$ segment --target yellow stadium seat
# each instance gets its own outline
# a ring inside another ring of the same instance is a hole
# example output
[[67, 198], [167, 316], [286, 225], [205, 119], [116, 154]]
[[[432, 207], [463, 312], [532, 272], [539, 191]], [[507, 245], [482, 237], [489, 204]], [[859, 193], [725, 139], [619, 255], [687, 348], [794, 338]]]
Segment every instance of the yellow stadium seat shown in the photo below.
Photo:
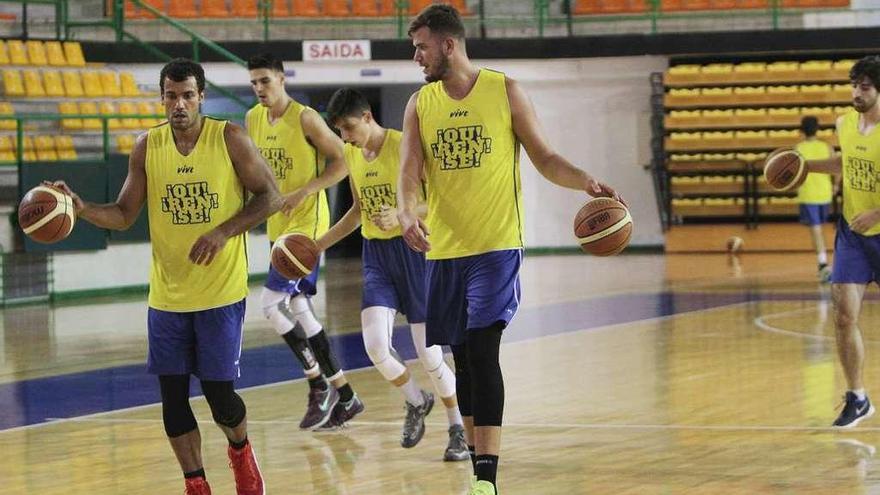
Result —
[[81, 47], [79, 43], [74, 41], [66, 41], [63, 45], [65, 55], [68, 65], [75, 67], [85, 67], [85, 62]]
[[[117, 113], [115, 106], [112, 102], [105, 101], [100, 103], [100, 113], [103, 115], [111, 115]], [[117, 117], [108, 119], [108, 128], [114, 130], [121, 128], [121, 122]]]
[[23, 138], [23, 159], [26, 161], [32, 161], [36, 160], [36, 156], [34, 147], [34, 143], [32, 137], [25, 135]]
[[66, 66], [67, 62], [64, 55], [63, 47], [59, 41], [47, 41], [45, 45], [48, 64], [54, 66]]
[[[139, 102], [137, 105], [137, 113], [144, 115], [152, 115], [155, 113], [155, 109], [153, 105], [147, 102]], [[149, 118], [145, 117], [140, 119], [140, 128], [147, 128], [152, 127], [156, 125], [160, 122], [159, 119], [150, 117]]]
[[[127, 129], [137, 129], [141, 128], [141, 124], [139, 118], [120, 118], [121, 127]], [[136, 114], [138, 113], [136, 105], [131, 102], [121, 102], [118, 111], [121, 114]]]
[[55, 150], [54, 137], [47, 135], [35, 136], [34, 141], [35, 149], [39, 151], [42, 150]]
[[110, 97], [117, 97], [122, 95], [122, 91], [115, 72], [111, 71], [101, 71], [100, 74], [101, 83], [104, 95]]
[[[59, 113], [63, 115], [72, 115], [79, 114], [80, 110], [75, 102], [68, 101], [59, 103]], [[83, 128], [83, 123], [82, 119], [74, 118], [63, 118], [61, 121], [61, 127], [65, 130], [79, 130]]]
[[9, 65], [10, 63], [9, 55], [7, 47], [6, 42], [0, 39], [0, 65]]
[[72, 137], [68, 135], [57, 135], [55, 138], [55, 148], [59, 159], [64, 160], [76, 160], [78, 157], [73, 142]]
[[81, 78], [79, 72], [73, 71], [66, 71], [62, 73], [65, 92], [68, 97], [75, 98], [84, 96], [84, 92]]
[[48, 70], [43, 72], [43, 78], [45, 85], [46, 95], [50, 97], [64, 97], [65, 93], [60, 72], [56, 70]]
[[16, 160], [14, 149], [12, 141], [12, 137], [8, 136], [0, 136], [0, 162], [11, 162]]
[[24, 84], [21, 75], [20, 71], [13, 69], [7, 69], [3, 71], [4, 93], [6, 97], [24, 96], [25, 94]]
[[133, 75], [129, 72], [123, 72], [119, 75], [122, 94], [124, 96], [140, 96], [141, 94], [140, 90], [135, 80]]
[[9, 54], [10, 63], [13, 65], [29, 65], [29, 63], [24, 43], [19, 40], [7, 40], [7, 46]]
[[83, 88], [86, 96], [93, 97], [101, 97], [105, 96], [100, 74], [95, 71], [84, 71], [82, 74]]
[[[0, 116], [14, 116], [14, 110], [10, 102], [0, 102]], [[5, 130], [16, 130], [16, 121], [13, 119], [4, 119], [0, 118], [0, 129]]]
[[[99, 113], [97, 106], [94, 102], [88, 101], [88, 102], [79, 102], [79, 109], [81, 114], [95, 115]], [[100, 119], [96, 118], [83, 118], [83, 129], [87, 129], [98, 130], [102, 129], [102, 124]]]
[[135, 136], [125, 134], [117, 136], [117, 147], [119, 152], [123, 154], [130, 154], [132, 150], [135, 143]]
[[154, 109], [154, 114], [162, 116], [160, 120], [165, 120], [165, 107], [163, 103], [161, 102], [155, 102], [153, 107]]
[[46, 93], [39, 72], [35, 70], [24, 70], [23, 74], [26, 96], [33, 97], [45, 97]]
[[31, 65], [40, 66], [44, 66], [48, 65], [48, 60], [43, 42], [38, 40], [28, 40], [26, 43], [26, 48]]
[[831, 60], [811, 60], [800, 63], [799, 69], [803, 73], [826, 73], [831, 71], [833, 64]]

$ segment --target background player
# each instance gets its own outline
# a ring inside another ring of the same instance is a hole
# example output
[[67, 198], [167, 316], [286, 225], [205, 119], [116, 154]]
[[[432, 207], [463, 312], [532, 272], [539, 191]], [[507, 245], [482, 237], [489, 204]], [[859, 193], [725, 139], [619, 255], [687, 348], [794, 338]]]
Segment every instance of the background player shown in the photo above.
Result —
[[396, 311], [407, 314], [417, 355], [443, 402], [449, 423], [449, 441], [443, 457], [448, 461], [463, 461], [469, 458], [461, 417], [455, 395], [455, 378], [443, 358], [440, 346], [427, 347], [425, 343], [425, 256], [409, 248], [403, 240], [396, 217], [396, 181], [399, 171], [400, 131], [382, 128], [374, 118], [369, 104], [363, 94], [351, 89], [340, 89], [334, 93], [328, 106], [328, 121], [339, 130], [345, 143], [346, 162], [349, 166], [353, 204], [349, 210], [318, 242], [320, 249], [325, 250], [351, 233], [360, 225], [363, 238], [363, 275], [364, 281], [361, 318], [364, 344], [370, 359], [385, 379], [398, 388], [405, 397], [407, 411], [400, 444], [406, 448], [414, 447], [421, 439], [425, 430], [425, 418], [433, 406], [434, 395], [420, 388], [392, 346], [393, 323]]
[[[817, 253], [818, 271], [819, 281], [826, 282], [830, 280], [831, 270], [828, 266], [828, 260], [822, 228], [822, 224], [827, 222], [834, 193], [834, 177], [828, 174], [818, 173], [809, 173], [805, 181], [798, 190], [797, 195], [799, 206], [800, 222], [809, 228], [814, 249]], [[800, 130], [805, 138], [795, 146], [795, 150], [807, 160], [827, 160], [833, 156], [834, 151], [830, 144], [816, 138], [816, 133], [818, 129], [818, 120], [812, 116], [806, 116], [802, 119]]]
[[[284, 70], [281, 60], [264, 53], [248, 60], [250, 83], [260, 102], [247, 112], [246, 120], [247, 130], [273, 171], [284, 202], [281, 212], [269, 218], [267, 225], [269, 241], [273, 242], [280, 234], [297, 231], [316, 238], [326, 232], [329, 226], [329, 210], [325, 189], [339, 182], [347, 173], [343, 155], [343, 143], [327, 126], [322, 117], [314, 110], [296, 101], [287, 94], [284, 85]], [[303, 365], [310, 387], [307, 409], [299, 427], [305, 429], [319, 428], [330, 422], [340, 425], [363, 410], [364, 406], [347, 381], [334, 354], [322, 325], [315, 317], [309, 298], [317, 293], [317, 267], [308, 277], [298, 280], [287, 280], [270, 266], [268, 278], [261, 295], [263, 313]], [[333, 386], [328, 385], [325, 374]]]
[[[405, 111], [401, 152], [401, 173], [398, 192], [399, 221], [407, 243], [416, 250], [427, 252], [428, 265], [427, 296], [427, 345], [451, 344], [456, 366], [457, 396], [466, 427], [468, 444], [475, 446], [474, 467], [477, 479], [470, 493], [477, 495], [495, 494], [504, 400], [504, 384], [498, 357], [502, 332], [517, 311], [520, 297], [519, 275], [523, 243], [523, 220], [521, 182], [518, 163], [521, 142], [538, 171], [553, 183], [596, 196], [618, 196], [613, 190], [571, 164], [551, 148], [542, 132], [529, 99], [518, 84], [501, 73], [472, 66], [466, 51], [464, 27], [457, 11], [449, 5], [433, 4], [422, 11], [412, 22], [408, 31], [415, 49], [414, 60], [422, 67], [428, 83], [410, 98]], [[426, 177], [428, 212], [424, 223], [416, 211], [423, 172]]]
[[[228, 438], [228, 452], [239, 495], [264, 495], [263, 481], [247, 433], [246, 405], [234, 389], [234, 381], [238, 376], [247, 283], [246, 232], [281, 207], [281, 200], [270, 171], [242, 127], [199, 114], [204, 95], [205, 78], [201, 65], [179, 58], [165, 65], [160, 74], [160, 90], [168, 121], [139, 136], [130, 157], [128, 175], [115, 203], [98, 204], [83, 201], [62, 183], [57, 183], [73, 196], [78, 216], [104, 229], [125, 230], [135, 222], [145, 201], [148, 207], [152, 256], [149, 298], [148, 329], [149, 346], [148, 371], [159, 376], [165, 430], [185, 477], [186, 495], [211, 494], [201, 458], [201, 436], [189, 402], [190, 374], [197, 376], [215, 421]], [[247, 201], [245, 189], [253, 196]]]

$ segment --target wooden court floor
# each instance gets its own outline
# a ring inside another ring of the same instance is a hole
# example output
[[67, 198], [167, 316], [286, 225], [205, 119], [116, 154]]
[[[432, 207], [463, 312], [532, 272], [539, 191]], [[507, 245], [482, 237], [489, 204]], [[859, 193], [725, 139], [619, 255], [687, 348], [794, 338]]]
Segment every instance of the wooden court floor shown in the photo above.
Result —
[[[830, 430], [845, 387], [834, 354], [828, 288], [815, 281], [815, 261], [808, 253], [780, 255], [630, 255], [604, 260], [583, 256], [527, 257], [523, 271], [523, 306], [505, 336], [501, 357], [507, 387], [499, 488], [503, 495], [608, 494], [880, 494], [879, 419], [871, 419], [846, 434]], [[140, 378], [145, 349], [145, 301], [139, 297], [63, 306], [33, 306], [4, 309], [0, 336], [0, 450], [0, 485], [4, 494], [179, 494], [184, 490], [181, 477], [163, 432], [154, 386]], [[403, 415], [402, 398], [371, 368], [352, 370], [347, 375], [368, 408], [350, 427], [335, 433], [303, 433], [296, 428], [305, 404], [306, 385], [300, 380], [276, 380], [271, 369], [295, 367], [272, 330], [263, 322], [253, 295], [246, 320], [244, 359], [256, 360], [241, 394], [248, 406], [250, 432], [270, 494], [413, 495], [465, 494], [470, 479], [470, 463], [442, 463], [447, 429], [441, 407], [429, 416], [427, 435], [416, 448], [404, 450], [398, 444]], [[356, 262], [331, 260], [314, 306], [342, 355], [358, 356], [359, 280]], [[234, 494], [223, 435], [213, 426], [203, 398], [192, 399], [202, 431], [205, 466], [215, 494]], [[866, 342], [868, 392], [880, 397], [880, 309], [873, 288], [862, 315]], [[409, 365], [423, 386], [430, 384], [414, 360]]]

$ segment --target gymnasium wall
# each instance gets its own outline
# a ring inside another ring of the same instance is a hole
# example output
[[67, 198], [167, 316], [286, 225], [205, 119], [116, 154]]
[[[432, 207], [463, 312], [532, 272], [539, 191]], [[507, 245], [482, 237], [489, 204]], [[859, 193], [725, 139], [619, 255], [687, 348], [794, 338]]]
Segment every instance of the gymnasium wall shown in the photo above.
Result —
[[[668, 62], [665, 56], [640, 56], [579, 59], [531, 60], [477, 60], [476, 64], [504, 71], [521, 82], [530, 96], [549, 140], [558, 151], [576, 164], [620, 190], [629, 204], [635, 223], [632, 245], [661, 246], [663, 238], [650, 174], [641, 167], [650, 161], [650, 88], [648, 79], [651, 72], [664, 70]], [[399, 128], [407, 98], [423, 80], [420, 69], [413, 62], [389, 60], [345, 65], [293, 62], [285, 64], [290, 89], [307, 87], [382, 86], [382, 122]], [[63, 292], [147, 284], [150, 253], [147, 244], [115, 244], [100, 252], [60, 253], [53, 256], [54, 291]], [[574, 246], [572, 223], [576, 211], [586, 199], [585, 194], [556, 188], [541, 177], [523, 152], [522, 165], [526, 214], [526, 248], [570, 248]], [[208, 79], [225, 86], [244, 86], [248, 85], [246, 71], [234, 64], [209, 63], [205, 66]], [[266, 236], [250, 236], [251, 273], [265, 273], [268, 261]], [[126, 65], [126, 70], [132, 70], [140, 84], [157, 85], [158, 64]], [[362, 69], [373, 69], [368, 75], [362, 75]]]

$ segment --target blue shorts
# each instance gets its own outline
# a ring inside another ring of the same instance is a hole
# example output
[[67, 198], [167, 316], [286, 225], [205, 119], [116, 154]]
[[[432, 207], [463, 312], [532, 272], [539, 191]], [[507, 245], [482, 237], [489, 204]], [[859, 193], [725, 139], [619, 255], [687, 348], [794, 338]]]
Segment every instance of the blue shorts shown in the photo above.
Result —
[[830, 204], [799, 204], [799, 220], [802, 224], [811, 226], [814, 225], [819, 225], [827, 222], [829, 216]]
[[400, 236], [387, 240], [363, 239], [363, 285], [362, 308], [380, 306], [394, 309], [406, 315], [409, 323], [425, 323], [425, 281], [426, 261], [424, 255], [411, 249]]
[[519, 277], [519, 272], [522, 262], [522, 250], [514, 249], [492, 252], [460, 258], [427, 261], [427, 306], [426, 333], [428, 346], [438, 344], [459, 345], [465, 342], [465, 333], [468, 329], [485, 328], [500, 321], [506, 326], [514, 316], [519, 306], [521, 291]]
[[880, 235], [866, 236], [853, 232], [842, 216], [839, 220], [835, 241], [831, 283], [844, 283], [865, 284], [878, 281], [880, 274]]
[[148, 309], [148, 342], [149, 346], [147, 368], [149, 373], [159, 375], [173, 375], [192, 374], [203, 380], [222, 381], [231, 381], [239, 377], [239, 362], [241, 351], [243, 320], [245, 312], [245, 298], [236, 303], [207, 310], [190, 312], [171, 312], [159, 310], [152, 307]]
[[267, 279], [264, 285], [267, 289], [279, 292], [289, 293], [293, 298], [300, 294], [305, 294], [308, 298], [317, 294], [317, 283], [320, 265], [320, 257], [315, 267], [308, 276], [300, 279], [292, 280], [286, 278], [276, 271], [270, 264]]

